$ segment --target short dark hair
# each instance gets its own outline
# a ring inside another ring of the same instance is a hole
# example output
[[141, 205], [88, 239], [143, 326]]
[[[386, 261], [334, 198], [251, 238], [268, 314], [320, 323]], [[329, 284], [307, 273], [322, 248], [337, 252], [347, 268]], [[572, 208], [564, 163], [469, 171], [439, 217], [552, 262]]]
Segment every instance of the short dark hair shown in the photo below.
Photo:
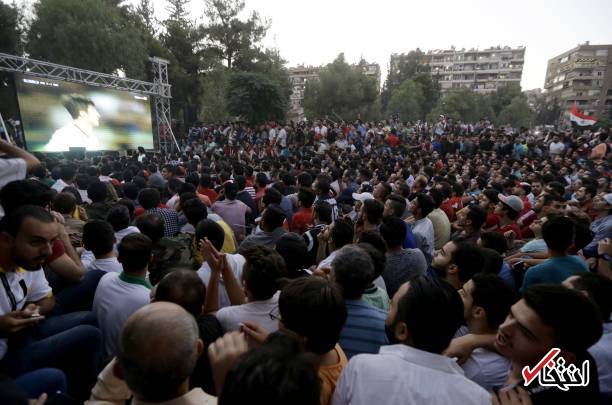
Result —
[[499, 274], [503, 266], [504, 262], [502, 257], [496, 250], [489, 248], [485, 248], [480, 248], [482, 254], [484, 258], [484, 263], [483, 272], [493, 274]]
[[480, 238], [483, 243], [483, 247], [491, 248], [496, 251], [500, 254], [504, 254], [508, 250], [507, 241], [503, 235], [498, 232], [494, 231], [488, 232], [483, 232], [480, 237]]
[[176, 303], [190, 313], [195, 317], [199, 316], [202, 312], [203, 307], [206, 295], [206, 287], [196, 272], [184, 269], [177, 269], [167, 274], [157, 285], [155, 297], [155, 301], [163, 301]]
[[282, 277], [285, 273], [285, 264], [283, 259], [276, 251], [269, 247], [261, 245], [257, 245], [245, 250], [242, 254], [246, 260], [243, 269], [242, 277], [246, 286], [256, 300], [266, 300], [271, 298], [278, 290], [278, 279]]
[[139, 191], [138, 197], [138, 201], [141, 206], [146, 210], [155, 208], [159, 206], [161, 200], [160, 193], [157, 189], [153, 188], [146, 188]]
[[489, 200], [491, 204], [496, 204], [499, 202], [498, 191], [493, 189], [486, 189], [481, 193]]
[[301, 172], [297, 177], [297, 181], [301, 187], [304, 187], [309, 188], [312, 186], [313, 180], [311, 175], [307, 172]]
[[475, 275], [471, 278], [474, 287], [471, 293], [474, 306], [482, 307], [486, 313], [488, 326], [493, 329], [497, 329], [505, 319], [509, 312], [511, 307], [516, 301], [517, 297], [514, 291], [505, 281], [495, 274], [481, 273]]
[[110, 208], [108, 212], [106, 217], [106, 221], [110, 224], [115, 232], [122, 230], [128, 227], [130, 223], [130, 214], [129, 210], [127, 206], [123, 204], [117, 203]]
[[208, 215], [208, 211], [206, 205], [197, 198], [193, 198], [183, 202], [181, 199], [181, 209], [187, 220], [189, 224], [193, 225], [198, 224], [201, 220], [206, 219]]
[[332, 225], [330, 233], [330, 237], [333, 241], [335, 248], [338, 249], [353, 242], [354, 230], [352, 226], [349, 221], [339, 218]]
[[555, 347], [575, 353], [582, 353], [598, 341], [602, 334], [602, 322], [597, 307], [590, 299], [580, 292], [560, 285], [546, 284], [536, 284], [527, 288], [523, 296], [527, 306], [537, 313], [544, 323], [553, 329]]
[[66, 165], [62, 165], [60, 168], [60, 178], [65, 181], [72, 181], [76, 174], [76, 168], [74, 165], [68, 164]]
[[314, 202], [316, 198], [316, 196], [314, 192], [310, 189], [309, 188], [301, 187], [298, 191], [297, 196], [298, 200], [302, 206], [306, 208], [310, 208]]
[[93, 203], [105, 201], [108, 195], [107, 184], [98, 180], [93, 180], [89, 185], [87, 189], [88, 198], [92, 200]]
[[471, 279], [476, 274], [483, 271], [485, 262], [484, 257], [479, 247], [472, 243], [468, 242], [460, 242], [456, 244], [456, 248], [452, 253], [450, 262], [458, 267], [458, 276], [460, 281], [464, 283]]
[[389, 248], [394, 248], [401, 247], [406, 237], [407, 230], [406, 225], [404, 221], [397, 217], [393, 216], [394, 217], [388, 217], [383, 219], [379, 229], [382, 237], [385, 241]]
[[384, 205], [379, 201], [374, 199], [370, 199], [363, 202], [363, 208], [364, 214], [368, 222], [375, 224], [379, 224], [383, 216], [384, 209]]
[[575, 241], [576, 231], [576, 225], [574, 221], [567, 217], [561, 216], [557, 216], [545, 222], [542, 226], [542, 236], [548, 248], [557, 251], [567, 251]]
[[295, 233], [286, 233], [277, 240], [275, 249], [283, 258], [285, 262], [288, 275], [289, 278], [294, 278], [295, 276], [300, 274], [299, 271], [305, 268], [308, 262], [308, 249], [306, 243], [302, 237]]
[[273, 230], [281, 227], [286, 217], [284, 212], [281, 207], [277, 204], [269, 204], [264, 211], [262, 215], [262, 219], [264, 223], [267, 228]]
[[77, 119], [79, 116], [81, 111], [85, 111], [91, 106], [96, 107], [92, 100], [88, 97], [77, 94], [70, 94], [68, 95], [63, 95], [61, 98], [61, 102], [73, 119]]
[[612, 312], [612, 280], [600, 274], [584, 272], [576, 274], [577, 277], [573, 279], [572, 284], [575, 290], [586, 292], [589, 297], [595, 303], [599, 310], [600, 316], [604, 322], [610, 319]]
[[386, 257], [384, 253], [373, 245], [369, 243], [365, 242], [361, 242], [355, 245], [365, 251], [369, 255], [374, 267], [374, 272], [373, 277], [371, 281], [372, 282], [382, 275], [385, 268], [386, 262]]
[[374, 265], [371, 258], [367, 252], [360, 248], [354, 245], [347, 245], [338, 251], [332, 263], [333, 272], [336, 283], [341, 287], [342, 293], [345, 299], [358, 299], [362, 296], [365, 289], [372, 281], [374, 273]]
[[439, 278], [432, 278], [421, 275], [409, 280], [409, 290], [399, 299], [395, 322], [401, 321], [405, 323], [409, 329], [414, 347], [420, 350], [438, 354], [447, 348], [460, 325], [464, 322], [463, 303], [457, 291], [448, 283], [444, 280]]
[[480, 206], [476, 204], [468, 205], [468, 209], [466, 217], [472, 222], [472, 227], [477, 230], [481, 228], [486, 222], [487, 217], [487, 213]]
[[0, 203], [1, 203], [6, 215], [12, 211], [22, 206], [26, 201], [30, 205], [34, 205], [42, 207], [47, 207], [51, 202], [56, 193], [47, 185], [37, 180], [31, 179], [26, 180], [18, 180], [10, 182], [3, 187], [0, 191]]
[[91, 220], [84, 225], [83, 230], [83, 238], [82, 236], [83, 245], [86, 249], [92, 251], [95, 257], [109, 253], [113, 250], [115, 239], [114, 231], [112, 227], [108, 222], [100, 220]]
[[124, 237], [118, 245], [118, 261], [122, 264], [124, 272], [136, 272], [141, 271], [149, 264], [153, 246], [151, 239], [142, 233], [133, 233]]
[[263, 197], [262, 198], [262, 203], [267, 206], [273, 204], [280, 204], [282, 200], [282, 195], [277, 189], [273, 188], [268, 188], [264, 193]]
[[432, 198], [429, 196], [423, 193], [417, 193], [416, 198], [423, 217], [427, 217], [435, 208], [435, 205]]
[[152, 213], [146, 213], [139, 216], [136, 220], [135, 224], [141, 233], [149, 237], [153, 243], [155, 243], [164, 236], [164, 223], [163, 219], [160, 215]]
[[339, 340], [340, 334], [347, 317], [347, 310], [342, 296], [335, 286], [326, 280], [318, 277], [303, 277], [290, 282], [281, 291], [278, 302], [280, 314], [285, 327], [305, 338], [305, 350], [321, 355], [331, 351]]
[[405, 212], [407, 204], [405, 198], [400, 195], [396, 194], [392, 194], [387, 198], [387, 203], [391, 204], [391, 208], [395, 217], [401, 218]]
[[224, 193], [225, 197], [229, 200], [235, 200], [237, 196], [238, 192], [238, 188], [237, 184], [231, 181], [229, 181], [224, 184]]
[[22, 225], [26, 218], [33, 218], [38, 221], [45, 223], [52, 223], [56, 220], [48, 211], [41, 207], [36, 205], [25, 205], [7, 213], [0, 221], [0, 231], [5, 232], [15, 238], [18, 234]]
[[321, 381], [318, 375], [315, 359], [303, 352], [300, 344], [297, 339], [287, 332], [275, 332], [265, 341], [263, 345], [252, 350], [241, 356], [228, 373], [218, 400], [219, 405], [230, 405], [248, 402], [274, 404], [310, 405], [318, 405], [320, 401], [320, 391]]
[[332, 216], [333, 210], [332, 205], [325, 201], [318, 201], [314, 206], [313, 211], [313, 215], [316, 214], [319, 220], [324, 223], [329, 224], [332, 222]]
[[125, 197], [131, 199], [131, 200], [135, 200], [138, 198], [139, 188], [135, 183], [132, 182], [123, 184], [123, 192]]
[[371, 245], [379, 251], [384, 255], [387, 251], [387, 246], [385, 241], [382, 237], [379, 232], [371, 231], [363, 231], [359, 236], [357, 242], [359, 243], [363, 243]]
[[219, 224], [214, 221], [210, 219], [203, 219], [196, 224], [195, 231], [195, 237], [198, 242], [206, 238], [212, 243], [213, 247], [219, 251], [221, 250], [224, 243], [225, 237], [225, 233], [223, 229]]
[[62, 214], [69, 215], [75, 211], [77, 203], [76, 197], [72, 193], [68, 192], [61, 192], [54, 197], [53, 204], [53, 209], [58, 212]]

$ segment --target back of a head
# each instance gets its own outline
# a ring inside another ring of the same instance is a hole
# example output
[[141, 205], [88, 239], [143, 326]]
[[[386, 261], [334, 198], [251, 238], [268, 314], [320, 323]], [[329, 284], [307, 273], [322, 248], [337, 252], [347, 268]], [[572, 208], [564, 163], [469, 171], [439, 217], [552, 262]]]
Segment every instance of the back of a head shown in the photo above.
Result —
[[274, 250], [266, 246], [258, 245], [244, 251], [243, 254], [246, 260], [243, 270], [243, 276], [245, 286], [253, 296], [255, 300], [266, 300], [271, 298], [278, 290], [278, 280], [286, 274], [284, 259]]
[[363, 202], [363, 211], [368, 222], [372, 224], [379, 224], [383, 216], [384, 209], [384, 205], [379, 201], [374, 199], [370, 199]]
[[334, 223], [331, 228], [330, 235], [330, 239], [332, 240], [335, 247], [337, 249], [349, 244], [352, 243], [354, 235], [354, 229], [350, 222], [342, 218], [338, 218]]
[[553, 329], [555, 347], [575, 353], [582, 353], [599, 340], [602, 334], [602, 322], [597, 307], [590, 299], [580, 292], [560, 285], [544, 284], [538, 284], [528, 287], [524, 294], [523, 298], [528, 307], [532, 309], [541, 318], [542, 322]]
[[76, 172], [76, 167], [73, 165], [67, 164], [69, 165], [62, 165], [60, 169], [60, 178], [64, 181], [69, 182], [73, 180], [75, 176]]
[[398, 302], [395, 321], [404, 322], [409, 330], [414, 348], [438, 354], [447, 348], [457, 329], [464, 323], [463, 303], [457, 291], [448, 283], [442, 279], [423, 276], [417, 276], [409, 281], [409, 289]]
[[26, 202], [31, 205], [46, 207], [50, 204], [55, 194], [54, 190], [45, 184], [37, 180], [31, 179], [26, 180], [19, 180], [13, 181], [5, 185], [0, 191], [0, 202], [6, 214], [22, 206]]
[[157, 214], [150, 213], [148, 214], [143, 214], [137, 218], [135, 224], [141, 233], [149, 237], [154, 244], [161, 239], [164, 235], [164, 221], [162, 217]]
[[382, 237], [386, 243], [389, 248], [396, 248], [401, 247], [406, 236], [407, 230], [406, 226], [403, 220], [396, 216], [392, 216], [383, 219], [382, 223], [379, 229]]
[[130, 222], [130, 215], [129, 210], [127, 206], [123, 204], [114, 204], [110, 209], [107, 214], [106, 220], [113, 228], [115, 232], [122, 230], [128, 227]]
[[298, 274], [298, 272], [306, 267], [308, 260], [308, 251], [306, 243], [302, 237], [295, 233], [287, 233], [280, 237], [276, 244], [275, 249], [283, 258], [285, 262], [289, 279]]
[[282, 289], [279, 299], [279, 309], [283, 325], [288, 329], [305, 338], [305, 349], [316, 354], [322, 355], [332, 350], [338, 341], [347, 316], [347, 311], [342, 295], [334, 285], [324, 279], [316, 277], [304, 277], [290, 282]]
[[262, 198], [262, 203], [267, 206], [273, 204], [281, 204], [282, 199], [282, 195], [277, 189], [273, 188], [267, 188]]
[[318, 405], [320, 401], [320, 389], [321, 384], [314, 358], [304, 352], [296, 338], [291, 334], [284, 332], [276, 332], [269, 336], [264, 344], [248, 352], [237, 361], [227, 375], [222, 391], [219, 396], [218, 401], [219, 405], [241, 405], [247, 403], [275, 405]]
[[405, 198], [400, 195], [396, 194], [391, 194], [387, 200], [385, 204], [390, 204], [392, 211], [392, 215], [397, 216], [395, 217], [401, 218], [405, 212], [407, 204]]
[[219, 251], [221, 250], [225, 239], [225, 234], [222, 227], [214, 221], [210, 219], [203, 219], [197, 223], [195, 229], [195, 233], [196, 241], [200, 241], [206, 238], [210, 241], [215, 249]]
[[584, 272], [572, 277], [572, 287], [576, 290], [586, 293], [597, 306], [599, 310], [601, 319], [605, 322], [609, 320], [612, 314], [612, 280], [600, 274]]
[[299, 189], [297, 197], [299, 202], [302, 207], [306, 208], [310, 208], [314, 202], [316, 198], [315, 194], [311, 189], [303, 187]]
[[472, 227], [477, 230], [481, 228], [486, 222], [487, 216], [486, 212], [478, 205], [474, 204], [469, 206], [467, 214], [467, 219], [471, 221]]
[[139, 272], [145, 269], [149, 263], [151, 256], [153, 245], [151, 239], [143, 233], [133, 233], [124, 237], [119, 244], [118, 249], [118, 261], [122, 264], [124, 272]]
[[231, 181], [229, 181], [224, 184], [224, 194], [227, 199], [231, 201], [231, 200], [235, 200], [238, 193], [238, 188], [237, 184]]
[[504, 254], [508, 250], [506, 238], [501, 234], [494, 231], [486, 232], [481, 234], [480, 238], [482, 242], [483, 247], [489, 248], [495, 250], [500, 254]]
[[136, 200], [138, 197], [139, 189], [138, 187], [135, 183], [132, 182], [123, 184], [123, 188], [124, 196], [132, 200]]
[[197, 350], [199, 333], [195, 319], [181, 307], [175, 304], [167, 302], [158, 302], [147, 305], [131, 315], [125, 323], [118, 340], [117, 360], [130, 391], [140, 400], [150, 402], [157, 402], [168, 401], [176, 398], [180, 388], [193, 372], [198, 356]]
[[65, 215], [69, 215], [73, 213], [76, 208], [77, 203], [76, 199], [74, 195], [68, 192], [61, 192], [54, 197], [53, 204], [53, 209], [58, 212]]
[[472, 243], [467, 242], [457, 243], [456, 250], [452, 253], [451, 262], [457, 266], [459, 270], [458, 273], [459, 280], [464, 283], [471, 279], [473, 275], [482, 272], [484, 269], [485, 263], [485, 259], [480, 248]]
[[286, 218], [285, 213], [279, 205], [275, 204], [271, 204], [267, 206], [262, 215], [262, 219], [265, 225], [267, 231], [271, 232], [278, 228], [282, 226], [285, 219]]
[[170, 302], [177, 304], [195, 317], [201, 315], [206, 295], [206, 287], [196, 272], [189, 270], [178, 269], [169, 273], [157, 284], [155, 296], [155, 301], [159, 302], [163, 301]]
[[372, 282], [382, 275], [386, 264], [386, 258], [385, 253], [373, 245], [369, 243], [365, 242], [361, 242], [356, 245], [365, 251], [369, 255], [374, 267], [374, 272], [373, 277], [371, 281]]
[[106, 183], [102, 182], [98, 180], [93, 180], [89, 185], [87, 189], [87, 196], [91, 199], [93, 203], [101, 202], [105, 201], [108, 195], [108, 191], [107, 188]]
[[91, 220], [84, 225], [83, 230], [83, 245], [86, 249], [91, 251], [96, 257], [107, 254], [113, 250], [115, 239], [114, 231], [112, 227], [108, 222], [100, 220]]
[[138, 201], [141, 206], [146, 210], [154, 208], [160, 205], [160, 194], [158, 190], [153, 188], [145, 188], [140, 191], [138, 195]]
[[429, 195], [421, 193], [418, 193], [416, 197], [418, 202], [419, 207], [422, 213], [422, 217], [426, 217], [435, 209], [435, 205], [433, 200]]
[[319, 201], [314, 205], [313, 212], [313, 217], [315, 214], [321, 223], [330, 224], [332, 221], [333, 210], [332, 205], [325, 201]]
[[570, 218], [559, 216], [560, 217], [555, 217], [545, 222], [542, 226], [542, 236], [548, 248], [557, 251], [566, 251], [574, 244], [576, 225]]
[[341, 287], [342, 293], [345, 299], [359, 299], [362, 295], [365, 289], [372, 281], [374, 274], [374, 266], [371, 258], [364, 250], [354, 245], [347, 245], [340, 249], [337, 253], [332, 263], [332, 271], [335, 282]]
[[471, 294], [474, 306], [480, 307], [484, 309], [487, 319], [488, 326], [493, 329], [497, 329], [505, 319], [509, 312], [511, 307], [517, 301], [517, 296], [511, 287], [502, 279], [498, 275], [483, 273], [479, 273], [472, 277], [473, 288]]
[[503, 259], [501, 255], [495, 250], [490, 248], [481, 248], [481, 253], [484, 259], [484, 263], [483, 270], [484, 273], [495, 274], [499, 274], [503, 266]]
[[200, 221], [207, 218], [208, 214], [207, 208], [205, 204], [201, 202], [198, 198], [194, 198], [183, 202], [181, 198], [181, 209], [187, 220], [189, 224], [196, 226]]

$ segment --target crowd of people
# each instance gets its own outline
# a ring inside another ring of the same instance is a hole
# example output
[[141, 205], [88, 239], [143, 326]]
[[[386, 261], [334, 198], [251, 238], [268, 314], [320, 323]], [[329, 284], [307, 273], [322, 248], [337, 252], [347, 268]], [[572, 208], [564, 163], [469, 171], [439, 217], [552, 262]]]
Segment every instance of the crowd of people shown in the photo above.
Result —
[[[469, 124], [440, 117], [437, 122], [336, 123], [325, 120], [253, 127], [238, 123], [192, 127], [179, 141], [182, 150], [167, 154], [142, 150], [104, 153], [36, 155], [0, 140], [0, 202], [3, 211], [0, 223], [0, 403], [119, 404], [241, 404], [247, 402], [274, 404], [496, 404], [609, 403], [612, 399], [612, 188], [610, 180], [612, 138], [606, 129], [544, 130], [497, 128], [485, 120]], [[584, 382], [568, 387], [560, 374], [555, 385], [528, 376], [552, 349], [558, 349], [557, 363], [588, 371]]]

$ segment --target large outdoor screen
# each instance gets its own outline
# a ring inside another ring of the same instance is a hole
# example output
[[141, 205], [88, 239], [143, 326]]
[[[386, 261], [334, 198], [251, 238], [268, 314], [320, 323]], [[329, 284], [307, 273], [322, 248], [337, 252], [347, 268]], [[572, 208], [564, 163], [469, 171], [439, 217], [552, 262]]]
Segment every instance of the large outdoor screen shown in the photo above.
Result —
[[87, 151], [106, 150], [112, 151], [130, 149], [135, 149], [139, 146], [153, 150], [153, 137], [149, 96], [126, 91], [122, 91], [19, 74], [15, 74], [15, 81], [23, 129], [28, 151], [53, 152], [68, 151], [70, 147], [85, 147]]

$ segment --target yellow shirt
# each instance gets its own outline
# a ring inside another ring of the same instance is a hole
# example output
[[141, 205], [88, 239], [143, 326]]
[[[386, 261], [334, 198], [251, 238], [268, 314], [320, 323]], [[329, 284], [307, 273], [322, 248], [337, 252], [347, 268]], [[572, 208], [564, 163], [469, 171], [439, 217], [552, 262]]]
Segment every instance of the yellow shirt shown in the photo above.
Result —
[[226, 222], [221, 220], [216, 222], [223, 228], [225, 234], [224, 241], [221, 251], [221, 253], [234, 254], [237, 250], [235, 241], [232, 229], [230, 227]]
[[337, 343], [334, 349], [338, 355], [339, 361], [338, 363], [332, 365], [320, 366], [318, 373], [322, 383], [321, 388], [320, 401], [320, 405], [330, 405], [331, 403], [333, 394], [342, 371], [348, 361], [346, 355]]

